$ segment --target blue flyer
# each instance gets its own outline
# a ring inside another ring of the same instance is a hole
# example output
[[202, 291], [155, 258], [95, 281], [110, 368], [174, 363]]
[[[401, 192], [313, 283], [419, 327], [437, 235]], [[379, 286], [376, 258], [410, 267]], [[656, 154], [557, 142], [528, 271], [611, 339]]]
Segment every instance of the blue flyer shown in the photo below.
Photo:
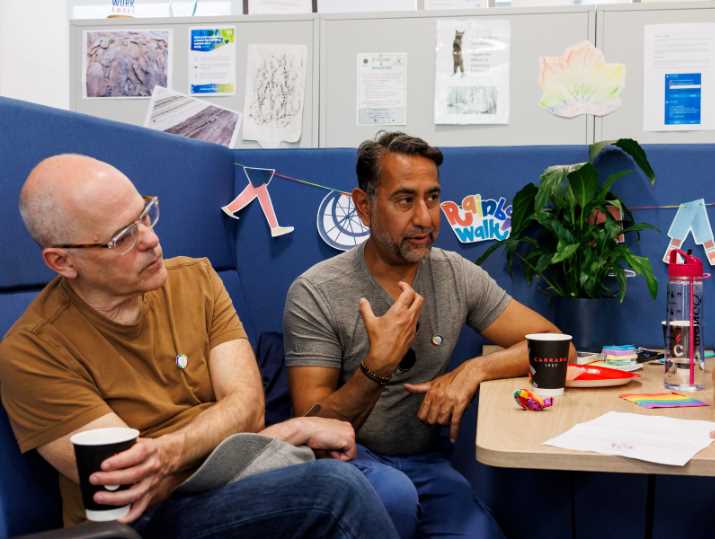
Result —
[[683, 73], [673, 74], [665, 73], [665, 125], [685, 125], [690, 124], [694, 125], [701, 124], [702, 86], [702, 73]]
[[214, 28], [189, 28], [189, 43], [190, 47], [188, 72], [189, 78], [189, 95], [234, 95], [236, 91], [236, 27], [216, 27]]

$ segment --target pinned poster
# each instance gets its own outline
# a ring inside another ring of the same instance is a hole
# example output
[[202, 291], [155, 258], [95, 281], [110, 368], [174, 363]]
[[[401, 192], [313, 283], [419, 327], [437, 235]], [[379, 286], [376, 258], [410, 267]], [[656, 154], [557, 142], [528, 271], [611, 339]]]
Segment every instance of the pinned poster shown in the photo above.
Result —
[[690, 131], [715, 129], [715, 23], [677, 24], [648, 25], [644, 27], [644, 131]]
[[190, 49], [188, 60], [189, 91], [190, 95], [204, 95], [211, 96], [234, 95], [236, 91], [236, 27], [198, 27], [189, 29], [189, 45]]
[[363, 53], [357, 55], [357, 116], [356, 121], [358, 126], [371, 125], [405, 125], [407, 121], [407, 53]]
[[566, 49], [561, 56], [548, 56], [539, 58], [539, 86], [543, 93], [538, 106], [559, 117], [570, 118], [585, 114], [591, 114], [597, 116], [605, 116], [620, 108], [622, 102], [621, 97], [625, 84], [626, 66], [620, 63], [607, 63], [604, 54], [587, 40]]
[[435, 124], [508, 124], [510, 111], [510, 65], [511, 31], [510, 21], [484, 17], [480, 19], [437, 19], [437, 28], [434, 118]]
[[263, 148], [278, 148], [281, 141], [295, 143], [301, 139], [305, 87], [307, 47], [303, 45], [279, 45], [249, 45], [248, 50], [246, 85], [243, 122], [243, 140], [256, 140]]
[[465, 196], [460, 205], [453, 201], [445, 201], [440, 204], [443, 213], [460, 243], [474, 243], [491, 240], [504, 241], [509, 237], [511, 230], [511, 223], [512, 207], [503, 196], [498, 199], [482, 199], [480, 194]]
[[258, 198], [261, 209], [270, 228], [271, 236], [276, 237], [288, 234], [294, 231], [294, 227], [290, 226], [283, 226], [279, 225], [268, 187], [274, 176], [275, 169], [260, 168], [243, 166], [242, 168], [248, 182], [246, 186], [237, 197], [228, 204], [222, 207], [222, 211], [232, 218], [237, 219], [236, 213], [251, 203], [254, 199]]
[[318, 209], [316, 223], [318, 232], [322, 240], [331, 247], [337, 250], [346, 251], [367, 240], [370, 234], [370, 229], [361, 221], [351, 196], [347, 193], [334, 190], [326, 195], [321, 202]]
[[191, 97], [160, 86], [155, 86], [145, 120], [144, 126], [169, 133], [222, 145], [230, 148], [235, 147], [241, 120], [240, 113]]
[[674, 249], [680, 249], [688, 236], [691, 232], [696, 245], [702, 245], [710, 265], [715, 265], [715, 241], [704, 198], [680, 204], [667, 234], [670, 240], [662, 261], [668, 264], [670, 257], [670, 252]]
[[83, 31], [82, 81], [83, 99], [103, 98], [147, 98], [151, 96], [155, 86], [170, 87], [172, 80], [172, 30], [168, 29], [109, 29]]

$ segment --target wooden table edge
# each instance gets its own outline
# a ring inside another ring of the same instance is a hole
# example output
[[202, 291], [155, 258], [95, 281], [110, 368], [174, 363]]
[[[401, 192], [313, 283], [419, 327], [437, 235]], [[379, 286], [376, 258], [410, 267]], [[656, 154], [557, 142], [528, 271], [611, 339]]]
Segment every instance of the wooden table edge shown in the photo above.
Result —
[[[477, 442], [476, 447], [476, 459], [480, 464], [501, 468], [565, 471], [641, 474], [715, 477], [715, 469], [710, 462], [697, 460], [697, 456], [684, 466], [671, 466], [646, 462], [619, 456], [609, 455], [587, 452], [580, 452], [554, 449], [554, 454], [540, 454], [536, 460], [530, 452], [496, 450], [481, 446]], [[577, 464], [572, 462], [572, 458], [578, 460]]]

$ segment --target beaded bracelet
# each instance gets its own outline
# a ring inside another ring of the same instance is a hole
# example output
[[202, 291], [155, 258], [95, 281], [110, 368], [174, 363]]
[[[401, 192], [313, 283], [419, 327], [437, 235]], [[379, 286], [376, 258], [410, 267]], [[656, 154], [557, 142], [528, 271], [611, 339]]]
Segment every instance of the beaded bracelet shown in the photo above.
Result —
[[380, 375], [368, 367], [363, 360], [360, 364], [360, 368], [362, 372], [367, 378], [381, 386], [384, 386], [388, 384], [390, 380], [390, 377]]

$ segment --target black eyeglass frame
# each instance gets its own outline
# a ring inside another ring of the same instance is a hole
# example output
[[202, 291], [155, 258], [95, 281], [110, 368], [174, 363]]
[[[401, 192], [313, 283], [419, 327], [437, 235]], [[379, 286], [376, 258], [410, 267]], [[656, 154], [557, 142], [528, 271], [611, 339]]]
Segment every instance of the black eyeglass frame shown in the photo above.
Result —
[[[60, 244], [52, 245], [53, 248], [66, 248], [77, 249], [96, 248], [117, 249], [119, 243], [124, 236], [128, 234], [133, 227], [137, 227], [143, 220], [152, 208], [156, 206], [157, 212], [157, 217], [155, 221], [149, 225], [145, 225], [153, 229], [159, 219], [159, 196], [143, 195], [142, 198], [146, 201], [143, 209], [139, 216], [133, 221], [121, 229], [113, 235], [109, 242], [105, 243], [68, 244]], [[125, 253], [130, 251], [135, 244], [132, 244]]]

